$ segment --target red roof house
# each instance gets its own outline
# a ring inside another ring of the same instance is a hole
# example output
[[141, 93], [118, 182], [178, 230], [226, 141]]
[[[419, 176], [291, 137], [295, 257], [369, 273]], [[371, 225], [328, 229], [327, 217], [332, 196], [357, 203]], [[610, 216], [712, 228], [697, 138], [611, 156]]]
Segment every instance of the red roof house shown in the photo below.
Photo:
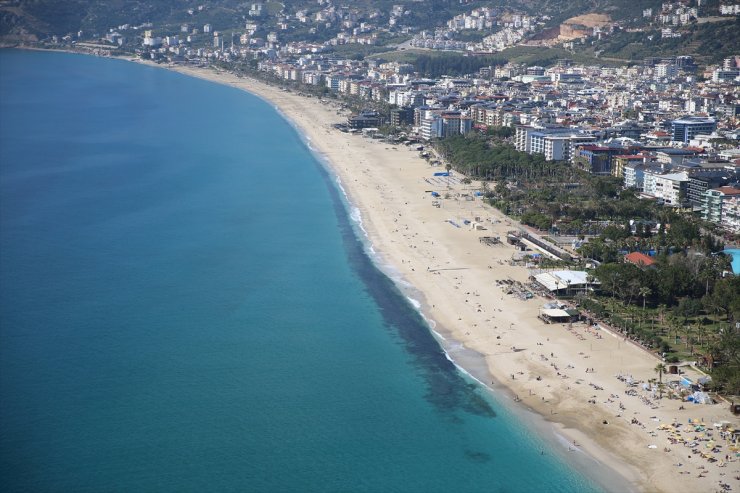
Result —
[[635, 265], [639, 267], [649, 267], [655, 264], [655, 261], [650, 257], [642, 253], [638, 252], [633, 252], [625, 255], [624, 260]]

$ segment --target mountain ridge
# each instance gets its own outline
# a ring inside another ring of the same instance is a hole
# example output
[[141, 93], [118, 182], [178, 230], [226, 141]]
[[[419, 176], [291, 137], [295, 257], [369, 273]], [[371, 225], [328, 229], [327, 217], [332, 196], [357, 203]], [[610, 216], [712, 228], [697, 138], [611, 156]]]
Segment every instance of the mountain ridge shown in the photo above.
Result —
[[[63, 2], [56, 0], [7, 0], [0, 3], [0, 36], [4, 37], [26, 33], [40, 38], [55, 35], [61, 36], [83, 30], [98, 31], [100, 35], [106, 30], [122, 23], [137, 24], [149, 22], [155, 25], [191, 21], [210, 22], [219, 16], [214, 11], [220, 8], [230, 10], [233, 15], [232, 25], [225, 28], [238, 26], [246, 18], [252, 2], [237, 0], [213, 0], [209, 1], [175, 0], [164, 2], [153, 0], [71, 0]], [[606, 13], [616, 19], [624, 18], [624, 7], [629, 4], [631, 13], [646, 6], [660, 7], [660, 0], [551, 0], [540, 1], [524, 0], [498, 0], [461, 2], [457, 0], [404, 1], [400, 0], [344, 0], [333, 2], [334, 6], [367, 11], [375, 9], [380, 13], [381, 18], [386, 17], [393, 5], [401, 5], [411, 12], [411, 17], [422, 29], [444, 24], [446, 15], [453, 15], [480, 7], [494, 7], [529, 14], [537, 13], [550, 16], [555, 24], [568, 18], [587, 13]], [[316, 10], [317, 2], [306, 0], [286, 0], [278, 5], [287, 11], [294, 11], [301, 9]], [[193, 14], [187, 15], [188, 9], [193, 9]], [[277, 2], [264, 2], [264, 4], [278, 4]]]

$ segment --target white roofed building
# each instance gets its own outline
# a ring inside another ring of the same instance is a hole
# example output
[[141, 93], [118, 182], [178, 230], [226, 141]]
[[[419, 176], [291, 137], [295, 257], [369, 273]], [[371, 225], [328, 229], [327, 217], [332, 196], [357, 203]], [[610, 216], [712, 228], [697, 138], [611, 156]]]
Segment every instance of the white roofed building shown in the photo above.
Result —
[[586, 271], [560, 270], [552, 271], [542, 272], [533, 276], [534, 280], [545, 289], [554, 294], [572, 295], [576, 293], [590, 291], [593, 287], [600, 284], [598, 280], [594, 278]]

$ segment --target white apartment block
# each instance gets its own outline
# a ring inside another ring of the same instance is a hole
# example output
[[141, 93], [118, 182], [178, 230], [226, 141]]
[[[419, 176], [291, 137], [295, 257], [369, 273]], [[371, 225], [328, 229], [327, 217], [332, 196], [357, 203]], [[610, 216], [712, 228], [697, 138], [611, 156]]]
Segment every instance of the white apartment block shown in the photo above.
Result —
[[665, 205], [677, 207], [681, 206], [686, 199], [686, 190], [689, 180], [687, 173], [683, 172], [655, 176], [655, 193], [653, 194], [656, 198], [663, 199]]

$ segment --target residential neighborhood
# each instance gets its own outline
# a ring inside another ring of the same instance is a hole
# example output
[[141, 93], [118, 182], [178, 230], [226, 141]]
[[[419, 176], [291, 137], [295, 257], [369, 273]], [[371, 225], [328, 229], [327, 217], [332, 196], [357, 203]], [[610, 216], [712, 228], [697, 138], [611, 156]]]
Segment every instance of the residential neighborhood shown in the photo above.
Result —
[[[414, 16], [414, 3], [393, 5], [386, 24], [381, 11], [361, 11], [327, 0], [319, 0], [314, 8], [272, 12], [273, 21], [266, 32], [267, 4], [252, 2], [241, 30], [224, 30], [213, 24], [182, 23], [177, 32], [165, 32], [150, 23], [134, 26], [126, 23], [110, 29], [102, 41], [136, 52], [141, 57], [161, 62], [246, 70], [269, 81], [321, 96], [351, 100], [357, 112], [347, 123], [352, 130], [390, 126], [428, 142], [492, 128], [511, 128], [513, 144], [518, 151], [543, 155], [546, 161], [563, 161], [596, 176], [614, 176], [645, 199], [673, 208], [688, 210], [734, 234], [739, 234], [737, 188], [740, 166], [740, 54], [724, 58], [721, 64], [702, 65], [690, 55], [646, 58], [625, 66], [579, 64], [564, 57], [547, 66], [510, 62], [479, 66], [472, 74], [429, 76], [412, 63], [381, 54], [364, 57], [342, 56], [335, 47], [373, 45], [385, 37], [406, 34], [407, 41], [398, 46], [426, 50], [458, 50], [475, 62], [481, 54], [493, 54], [513, 44], [543, 44], [541, 30], [548, 18], [527, 15], [513, 10], [478, 6], [447, 20], [444, 27], [416, 32], [405, 21]], [[605, 36], [621, 27], [619, 22], [593, 15], [573, 20], [553, 40], [567, 46]], [[660, 10], [646, 9], [641, 15], [650, 25], [664, 30], [682, 27], [702, 16], [701, 3], [690, 7], [678, 2], [664, 2]], [[336, 35], [325, 41], [307, 41], [321, 29], [337, 29]], [[474, 42], [456, 40], [460, 33], [489, 33]], [[104, 50], [105, 45], [78, 42], [78, 49]], [[737, 15], [735, 6], [721, 5], [721, 16]], [[306, 36], [294, 36], [293, 31], [306, 28]], [[202, 6], [187, 12], [196, 18]], [[375, 110], [359, 114], [364, 105]], [[583, 23], [595, 26], [584, 31]]]

